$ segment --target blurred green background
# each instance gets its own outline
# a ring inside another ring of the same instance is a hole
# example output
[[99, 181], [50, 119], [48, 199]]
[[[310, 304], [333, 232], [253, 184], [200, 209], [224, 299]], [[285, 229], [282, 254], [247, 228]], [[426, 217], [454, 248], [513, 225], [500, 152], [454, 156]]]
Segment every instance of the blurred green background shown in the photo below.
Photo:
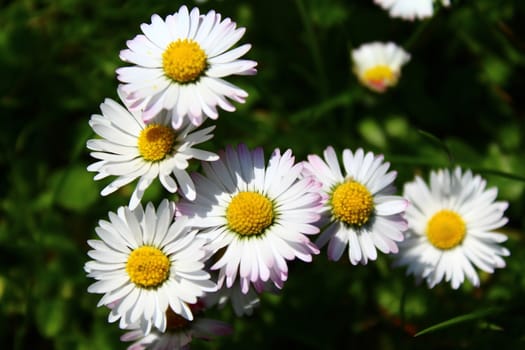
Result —
[[[524, 202], [525, 147], [523, 138], [525, 123], [525, 1], [452, 0], [452, 7], [440, 10], [431, 20], [409, 22], [392, 18], [371, 0], [222, 1], [186, 2], [191, 7], [198, 5], [203, 13], [212, 8], [248, 29], [241, 42], [254, 45], [246, 57], [258, 61], [258, 75], [229, 79], [251, 93], [246, 103], [233, 113], [223, 112], [217, 122], [216, 137], [204, 146], [211, 151], [244, 141], [251, 147], [263, 146], [267, 155], [276, 147], [293, 149], [297, 161], [332, 144], [337, 150], [360, 147], [383, 154], [398, 173], [397, 188], [417, 174], [426, 177], [430, 169], [457, 164], [474, 169], [499, 189], [499, 199], [509, 202], [506, 246], [511, 250], [507, 268], [490, 275], [482, 274], [482, 287], [473, 289], [468, 283], [456, 292], [444, 283], [433, 289], [415, 285], [413, 278], [404, 276], [404, 269], [391, 269], [391, 259], [385, 255], [365, 266], [351, 266], [348, 261], [328, 262], [324, 251], [310, 264], [290, 263], [290, 277], [281, 294], [263, 296], [260, 308], [251, 317], [235, 318], [230, 309], [211, 312], [212, 316], [234, 324], [235, 334], [210, 342], [194, 341], [193, 349], [265, 349], [275, 347], [309, 349], [346, 349], [360, 346], [370, 349], [516, 349], [525, 346], [525, 289]], [[102, 199], [98, 194], [104, 183], [95, 183], [85, 167], [92, 162], [84, 143], [93, 136], [87, 121], [106, 97], [117, 99], [115, 69], [123, 65], [117, 56], [127, 41], [140, 32], [139, 25], [156, 13], [164, 17], [178, 10], [181, 1], [53, 0], [0, 1], [0, 115], [4, 123], [0, 130], [0, 342], [2, 349], [125, 349], [117, 324], [107, 324], [107, 309], [95, 308], [100, 296], [88, 294], [83, 264], [88, 260], [86, 240], [93, 238], [97, 221], [128, 201], [132, 186]], [[399, 85], [381, 96], [367, 90], [358, 83], [351, 71], [348, 51], [367, 41], [394, 41], [412, 53], [412, 59], [403, 69]], [[461, 315], [468, 315], [445, 328], [414, 338], [414, 333]], [[157, 204], [166, 194], [157, 183], [145, 196]]]

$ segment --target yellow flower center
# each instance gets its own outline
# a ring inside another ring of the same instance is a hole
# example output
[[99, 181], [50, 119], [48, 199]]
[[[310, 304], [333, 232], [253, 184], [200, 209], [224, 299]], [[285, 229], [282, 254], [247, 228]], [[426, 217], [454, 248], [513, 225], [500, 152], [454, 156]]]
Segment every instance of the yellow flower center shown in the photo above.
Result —
[[226, 211], [226, 218], [228, 223], [228, 227], [233, 231], [243, 236], [259, 235], [263, 233], [265, 229], [272, 224], [275, 216], [272, 202], [265, 196], [256, 192], [240, 192], [232, 199]]
[[139, 287], [148, 289], [155, 288], [159, 286], [168, 279], [170, 270], [170, 260], [160, 249], [150, 246], [141, 246], [130, 253], [126, 265], [126, 270], [132, 282]]
[[164, 73], [170, 78], [179, 83], [186, 83], [194, 81], [204, 72], [207, 66], [207, 57], [205, 52], [195, 41], [186, 39], [182, 40], [180, 39], [170, 43], [162, 55], [163, 67]]
[[366, 187], [355, 181], [351, 180], [337, 186], [332, 194], [331, 202], [333, 215], [339, 220], [349, 225], [361, 226], [367, 223], [370, 218], [374, 208], [373, 200], [373, 196]]
[[373, 67], [366, 70], [363, 74], [362, 81], [363, 79], [364, 83], [376, 90], [383, 91], [386, 87], [394, 85], [397, 83], [397, 76], [394, 72], [389, 66], [385, 65], [378, 65]]
[[150, 124], [144, 129], [143, 129], [138, 138], [138, 149], [143, 158], [148, 161], [158, 161], [164, 159], [173, 149], [176, 135], [174, 130], [168, 126], [157, 124]]
[[450, 210], [441, 210], [435, 214], [428, 222], [426, 232], [428, 239], [432, 245], [439, 249], [445, 250], [453, 248], [460, 244], [463, 240], [466, 234], [466, 226], [462, 218], [456, 213]]

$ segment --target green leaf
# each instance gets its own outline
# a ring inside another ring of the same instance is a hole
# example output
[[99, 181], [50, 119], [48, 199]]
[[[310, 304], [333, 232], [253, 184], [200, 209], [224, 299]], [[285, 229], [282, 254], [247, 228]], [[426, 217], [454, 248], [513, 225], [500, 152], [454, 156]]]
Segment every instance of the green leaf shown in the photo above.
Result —
[[490, 174], [517, 181], [525, 182], [525, 178], [524, 176], [497, 170], [491, 169], [480, 168], [472, 167], [473, 171], [485, 174]]
[[65, 317], [67, 310], [66, 304], [63, 300], [57, 299], [52, 300], [42, 300], [38, 305], [36, 309], [36, 319], [37, 325], [42, 334], [43, 334], [47, 337], [51, 338], [55, 336], [61, 332], [66, 322], [66, 317]]
[[333, 111], [334, 109], [351, 105], [353, 101], [353, 97], [350, 91], [345, 90], [341, 93], [330, 98], [323, 100], [323, 102], [313, 105], [294, 113], [289, 117], [291, 121], [295, 123], [320, 118]]
[[440, 146], [447, 156], [450, 164], [454, 164], [454, 159], [450, 150], [446, 144], [439, 138], [431, 133], [423, 130], [418, 130], [418, 132], [426, 138]]
[[61, 179], [57, 184], [55, 201], [65, 208], [77, 211], [83, 211], [96, 201], [99, 196], [99, 190], [92, 178], [92, 174], [88, 173], [84, 166], [77, 165], [66, 170]]
[[373, 146], [383, 149], [386, 147], [387, 141], [384, 132], [378, 122], [370, 118], [368, 118], [361, 121], [358, 126], [359, 132], [363, 139]]
[[416, 337], [422, 335], [433, 332], [443, 329], [447, 328], [456, 324], [462, 323], [475, 320], [481, 319], [487, 316], [500, 312], [503, 309], [495, 307], [494, 308], [490, 308], [463, 315], [458, 316], [448, 320], [429, 327], [415, 334]]

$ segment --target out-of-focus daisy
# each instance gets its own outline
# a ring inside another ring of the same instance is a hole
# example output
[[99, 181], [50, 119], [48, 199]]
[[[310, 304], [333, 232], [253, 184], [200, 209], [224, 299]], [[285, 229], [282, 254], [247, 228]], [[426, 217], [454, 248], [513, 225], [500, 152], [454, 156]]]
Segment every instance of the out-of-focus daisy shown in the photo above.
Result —
[[194, 8], [189, 12], [187, 6], [182, 6], [177, 12], [163, 19], [156, 14], [152, 16], [150, 24], [141, 24], [142, 33], [127, 42], [128, 49], [122, 50], [120, 54], [121, 59], [134, 65], [117, 69], [117, 78], [123, 83], [122, 87], [132, 108], [145, 110], [142, 116], [147, 122], [163, 109], [167, 109], [174, 128], [179, 129], [187, 117], [194, 125], [200, 125], [207, 116], [213, 119], [218, 118], [217, 105], [228, 112], [236, 109], [227, 99], [242, 103], [248, 95], [246, 91], [222, 79], [230, 75], [251, 75], [256, 73], [256, 61], [238, 59], [250, 50], [251, 45], [245, 44], [230, 50], [243, 36], [246, 28], [237, 28], [236, 23], [229, 18], [221, 19], [221, 15], [212, 10], [205, 15], [200, 13], [198, 8]]
[[246, 294], [242, 292], [240, 284], [237, 280], [230, 288], [223, 284], [216, 292], [206, 294], [205, 299], [207, 304], [217, 304], [219, 308], [223, 308], [230, 303], [236, 316], [240, 317], [246, 315], [252, 315], [255, 308], [260, 305], [260, 300], [258, 292], [251, 287]]
[[393, 195], [395, 189], [392, 184], [396, 176], [396, 172], [392, 171], [388, 172], [389, 163], [384, 161], [382, 156], [376, 156], [371, 152], [364, 153], [363, 149], [359, 149], [354, 153], [346, 148], [343, 152], [342, 157], [345, 175], [342, 173], [336, 153], [332, 147], [327, 147], [324, 152], [324, 160], [316, 155], [309, 155], [308, 160], [305, 164], [304, 175], [314, 175], [322, 184], [321, 192], [325, 195], [323, 214], [323, 219], [320, 224], [324, 229], [316, 243], [321, 248], [328, 242], [328, 255], [331, 260], [339, 260], [348, 245], [349, 261], [355, 265], [359, 263], [364, 264], [377, 258], [377, 249], [384, 253], [395, 253], [399, 251], [396, 243], [403, 240], [403, 232], [407, 226], [406, 222], [402, 215], [408, 204], [407, 200], [399, 196]]
[[202, 297], [207, 292], [216, 291], [216, 284], [211, 281], [209, 273], [204, 270], [204, 261], [209, 257], [206, 253], [203, 241], [196, 236], [197, 231], [188, 229], [188, 219], [182, 216], [173, 221], [174, 213], [174, 204], [163, 199], [157, 212], [150, 202], [144, 210], [140, 204], [133, 212], [127, 207], [120, 207], [116, 213], [109, 212], [109, 221], [100, 220], [96, 231], [101, 240], [89, 240], [88, 244], [94, 249], [87, 253], [93, 259], [84, 265], [89, 277], [98, 280], [87, 289], [91, 293], [104, 294], [98, 304], [112, 307], [108, 321], [113, 322], [120, 319], [120, 327], [125, 328], [136, 323], [141, 323], [143, 333], [148, 333], [153, 325], [163, 332], [166, 328], [166, 312], [168, 307], [186, 319], [192, 320], [193, 316], [188, 304], [196, 303], [198, 297]]
[[[388, 10], [391, 17], [397, 17], [402, 18], [408, 20], [414, 20], [415, 18], [422, 19], [427, 18], [432, 16], [434, 12], [433, 3], [437, 0], [375, 0], [373, 1], [384, 9]], [[441, 0], [442, 6], [450, 6], [450, 0]]]
[[131, 196], [129, 205], [132, 210], [139, 204], [145, 191], [157, 177], [165, 189], [172, 193], [179, 190], [189, 199], [195, 199], [195, 188], [193, 182], [187, 172], [188, 161], [193, 158], [200, 160], [212, 161], [219, 158], [216, 154], [193, 147], [212, 138], [214, 126], [208, 127], [197, 131], [195, 126], [187, 122], [183, 123], [183, 127], [178, 130], [174, 130], [165, 111], [161, 112], [147, 124], [142, 120], [140, 111], [131, 112], [118, 103], [111, 99], [107, 99], [99, 106], [103, 115], [92, 115], [89, 123], [93, 131], [102, 138], [88, 140], [87, 146], [91, 151], [91, 156], [100, 160], [87, 167], [89, 171], [97, 172], [94, 178], [98, 180], [110, 176], [118, 176], [100, 192], [103, 196], [107, 195], [137, 179], [137, 184]]
[[294, 164], [294, 158], [290, 149], [283, 153], [276, 149], [271, 156], [266, 167], [262, 148], [251, 151], [243, 144], [236, 149], [229, 147], [219, 154], [221, 159], [212, 163], [203, 163], [204, 176], [197, 173], [193, 176], [197, 190], [197, 197], [194, 202], [182, 201], [177, 204], [182, 213], [193, 217], [192, 223], [203, 230], [202, 236], [209, 240], [208, 248], [213, 252], [218, 252], [215, 263], [211, 266], [211, 270], [219, 270], [218, 284], [220, 288], [225, 280], [227, 287], [231, 287], [239, 275], [241, 290], [245, 294], [250, 290], [250, 281], [257, 288], [269, 279], [280, 289], [289, 274], [286, 260], [300, 259], [310, 263], [313, 254], [318, 254], [318, 249], [306, 235], [318, 234], [319, 230], [314, 224], [319, 218], [320, 198], [318, 192], [320, 184], [312, 179], [298, 179], [302, 169], [302, 164]]
[[128, 350], [170, 350], [189, 349], [191, 341], [195, 338], [198, 339], [210, 340], [217, 336], [228, 335], [232, 333], [232, 327], [226, 323], [216, 320], [209, 319], [201, 317], [199, 312], [202, 308], [199, 302], [190, 306], [193, 312], [196, 316], [194, 320], [190, 321], [184, 318], [170, 310], [167, 311], [167, 325], [165, 333], [155, 329], [146, 335], [141, 328], [136, 325], [128, 327], [129, 331], [121, 337], [121, 341], [134, 341], [134, 343], [128, 347]]
[[507, 219], [502, 215], [508, 206], [506, 202], [495, 201], [497, 194], [497, 188], [486, 189], [486, 182], [478, 175], [474, 176], [470, 170], [463, 172], [458, 166], [452, 173], [447, 170], [431, 171], [429, 187], [418, 175], [413, 182], [405, 184], [404, 195], [412, 204], [406, 211], [409, 227], [406, 233], [406, 239], [400, 246], [400, 251], [396, 258], [396, 265], [408, 265], [407, 273], [415, 275], [418, 280], [425, 279], [429, 287], [433, 287], [444, 279], [451, 284], [452, 288], [457, 289], [464, 281], [465, 277], [475, 286], [479, 286], [480, 281], [474, 266], [491, 274], [495, 268], [503, 268], [505, 263], [502, 257], [510, 255], [509, 251], [500, 245], [508, 237], [493, 231], [506, 224]]
[[353, 70], [362, 84], [374, 91], [381, 93], [387, 90], [388, 88], [396, 85], [401, 73], [401, 67], [410, 60], [410, 55], [400, 47], [393, 43], [372, 42], [364, 44], [352, 51], [351, 55], [353, 62]]

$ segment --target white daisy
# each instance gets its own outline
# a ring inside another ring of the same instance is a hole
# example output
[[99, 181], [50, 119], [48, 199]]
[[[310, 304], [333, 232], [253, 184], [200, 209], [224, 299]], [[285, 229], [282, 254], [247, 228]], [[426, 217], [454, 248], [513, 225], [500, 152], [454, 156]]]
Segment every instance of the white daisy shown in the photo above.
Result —
[[474, 176], [470, 170], [463, 173], [459, 166], [452, 173], [447, 169], [430, 172], [430, 187], [419, 176], [412, 182], [405, 184], [404, 195], [412, 204], [406, 211], [409, 227], [405, 240], [400, 246], [400, 252], [397, 256], [396, 265], [408, 265], [407, 273], [415, 275], [418, 280], [425, 279], [429, 287], [433, 287], [444, 279], [451, 284], [452, 288], [457, 289], [464, 281], [465, 277], [475, 286], [479, 286], [480, 281], [474, 266], [491, 274], [495, 268], [505, 268], [505, 261], [501, 258], [510, 254], [508, 250], [500, 245], [508, 237], [493, 231], [506, 224], [507, 219], [502, 215], [508, 206], [506, 202], [495, 201], [497, 194], [497, 188], [486, 189], [486, 182], [478, 175]]
[[309, 155], [305, 167], [304, 174], [308, 176], [312, 175], [322, 182], [322, 192], [324, 196], [323, 220], [320, 224], [325, 227], [316, 243], [321, 248], [328, 242], [328, 255], [331, 260], [339, 261], [347, 245], [349, 249], [349, 259], [352, 264], [366, 263], [377, 258], [377, 249], [384, 253], [396, 253], [398, 249], [396, 242], [400, 242], [403, 238], [403, 232], [406, 228], [406, 220], [401, 216], [408, 204], [404, 198], [394, 195], [395, 189], [392, 184], [396, 176], [396, 172], [392, 171], [388, 172], [389, 163], [383, 161], [383, 156], [376, 156], [371, 152], [364, 153], [363, 149], [359, 149], [354, 153], [346, 148], [343, 152], [342, 158], [345, 174], [342, 173], [336, 153], [332, 147], [327, 147], [324, 153], [324, 160], [316, 155]]
[[172, 193], [179, 190], [189, 199], [195, 199], [195, 187], [186, 170], [189, 160], [193, 158], [200, 160], [212, 161], [219, 158], [216, 154], [192, 147], [212, 138], [214, 126], [195, 131], [195, 126], [186, 122], [180, 130], [172, 129], [169, 118], [165, 112], [161, 112], [147, 124], [142, 121], [141, 112], [131, 112], [118, 103], [110, 99], [106, 99], [100, 106], [102, 115], [92, 115], [89, 123], [93, 131], [102, 138], [88, 140], [87, 146], [91, 151], [91, 156], [100, 160], [87, 167], [89, 171], [98, 172], [93, 179], [98, 180], [111, 176], [118, 176], [100, 192], [104, 197], [138, 178], [137, 184], [130, 199], [129, 205], [132, 210], [139, 204], [145, 191], [157, 177], [165, 189]]
[[[402, 18], [408, 20], [414, 20], [415, 18], [422, 19], [427, 18], [432, 16], [434, 11], [433, 4], [436, 0], [375, 0], [373, 1], [384, 9], [389, 10], [390, 17], [397, 17]], [[450, 6], [450, 0], [441, 0], [442, 6]]]
[[252, 315], [255, 308], [259, 306], [260, 302], [259, 294], [256, 289], [250, 288], [246, 294], [242, 292], [240, 283], [237, 280], [230, 288], [224, 285], [215, 292], [207, 294], [205, 298], [207, 304], [217, 304], [219, 308], [223, 308], [230, 303], [236, 316], [240, 317], [246, 315]]
[[320, 230], [313, 224], [319, 219], [320, 199], [318, 192], [320, 184], [312, 179], [298, 179], [302, 169], [302, 164], [294, 164], [294, 158], [290, 149], [281, 155], [279, 150], [275, 149], [266, 167], [262, 148], [251, 151], [243, 144], [236, 149], [229, 147], [220, 154], [220, 159], [212, 163], [203, 163], [204, 176], [197, 173], [193, 175], [197, 190], [197, 199], [192, 202], [182, 200], [178, 205], [181, 212], [195, 219], [191, 222], [205, 231], [201, 234], [209, 240], [208, 248], [217, 253], [215, 263], [211, 266], [211, 270], [219, 270], [218, 283], [221, 287], [225, 280], [227, 287], [232, 287], [238, 276], [243, 294], [249, 293], [251, 282], [255, 287], [263, 286], [265, 282], [270, 280], [280, 289], [288, 275], [287, 260], [298, 258], [307, 262], [312, 261], [312, 254], [318, 254], [318, 248], [305, 235], [317, 234]]
[[127, 99], [133, 109], [144, 109], [143, 117], [147, 122], [163, 109], [167, 109], [174, 128], [179, 129], [187, 117], [195, 125], [200, 125], [207, 116], [213, 119], [218, 117], [216, 105], [227, 111], [234, 111], [235, 107], [227, 99], [242, 103], [246, 100], [247, 92], [221, 78], [231, 75], [251, 75], [256, 73], [256, 61], [238, 59], [250, 50], [251, 45], [245, 44], [230, 50], [244, 35], [245, 28], [237, 28], [230, 18], [221, 19], [221, 15], [212, 10], [205, 15], [199, 13], [199, 8], [193, 8], [190, 13], [186, 6], [182, 6], [177, 12], [163, 19], [156, 14], [151, 17], [151, 24], [141, 24], [142, 34], [127, 42], [128, 49], [122, 50], [120, 54], [121, 60], [135, 65], [117, 69], [117, 78], [123, 83], [122, 87], [127, 94]]
[[156, 329], [146, 335], [139, 326], [135, 325], [127, 328], [129, 331], [121, 337], [121, 341], [134, 341], [134, 343], [128, 347], [128, 350], [168, 350], [189, 349], [189, 345], [194, 338], [199, 339], [209, 340], [217, 336], [228, 335], [232, 333], [232, 327], [226, 323], [216, 320], [201, 317], [200, 312], [203, 307], [199, 302], [190, 306], [196, 316], [194, 320], [190, 321], [168, 310], [167, 315], [167, 326], [165, 332], [161, 332]]
[[96, 231], [101, 240], [89, 240], [88, 244], [94, 249], [87, 253], [93, 260], [86, 263], [85, 268], [88, 276], [98, 280], [87, 289], [91, 293], [105, 294], [97, 304], [109, 306], [111, 310], [109, 317], [110, 323], [120, 319], [120, 327], [125, 328], [133, 324], [141, 323], [143, 333], [148, 333], [153, 325], [163, 332], [166, 328], [166, 311], [170, 308], [176, 313], [189, 320], [194, 319], [188, 304], [196, 303], [198, 297], [203, 296], [205, 292], [212, 292], [216, 290], [216, 284], [210, 280], [211, 276], [204, 269], [204, 261], [209, 257], [204, 248], [204, 241], [196, 236], [197, 231], [188, 229], [188, 219], [180, 216], [173, 222], [174, 204], [164, 199], [156, 212], [152, 204], [148, 204], [144, 210], [140, 204], [133, 212], [127, 207], [120, 207], [116, 213], [109, 212], [109, 221], [100, 220]]
[[410, 55], [400, 47], [391, 42], [387, 43], [375, 42], [364, 44], [352, 51], [351, 55], [353, 62], [353, 70], [361, 83], [372, 90], [380, 93], [385, 92], [388, 88], [396, 85], [401, 73], [401, 67], [410, 60]]

